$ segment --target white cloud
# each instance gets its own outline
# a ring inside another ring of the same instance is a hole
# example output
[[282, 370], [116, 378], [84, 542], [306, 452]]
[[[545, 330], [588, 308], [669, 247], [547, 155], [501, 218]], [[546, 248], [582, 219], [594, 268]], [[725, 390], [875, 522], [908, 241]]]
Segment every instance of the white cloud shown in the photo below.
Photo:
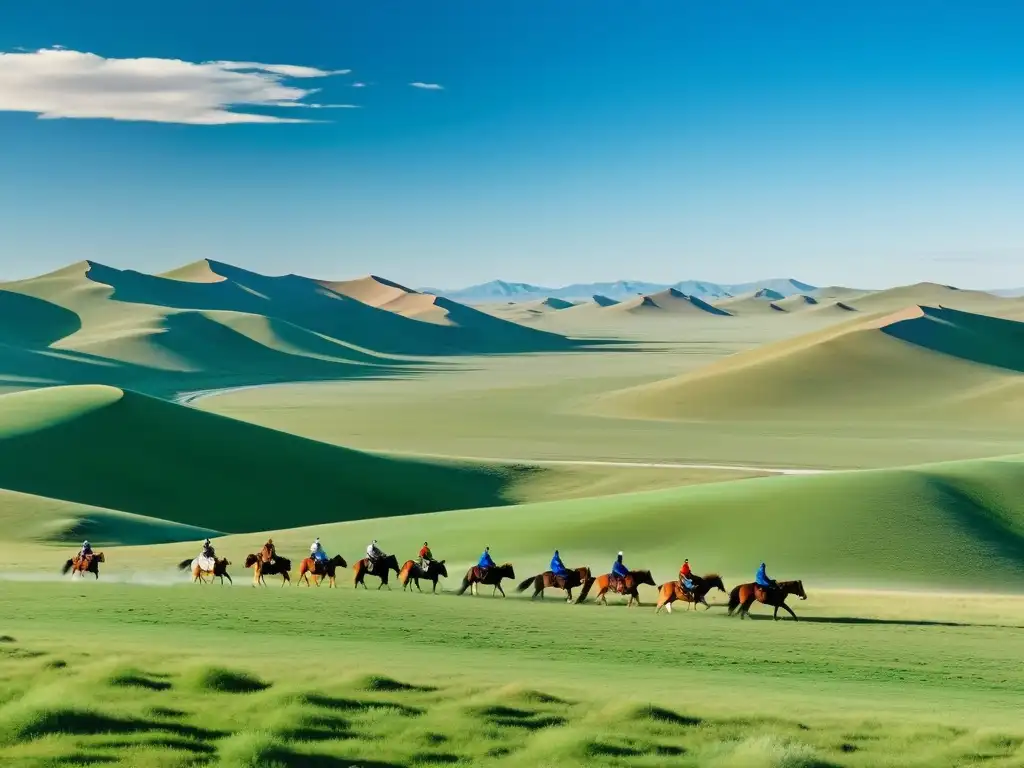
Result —
[[352, 83], [351, 87], [356, 88], [365, 88], [367, 84], [363, 82], [355, 82], [353, 83]]
[[413, 82], [408, 85], [416, 88], [428, 90], [443, 90], [443, 86], [439, 84], [433, 83], [417, 82]]
[[42, 119], [75, 118], [103, 118], [116, 120], [207, 125], [250, 123], [304, 123], [312, 120], [254, 113], [243, 108], [264, 107], [285, 107], [315, 109], [349, 108], [354, 105], [310, 103], [302, 100], [321, 90], [284, 85], [285, 79], [314, 79], [349, 73], [348, 70], [324, 70], [302, 66], [223, 61], [197, 63], [174, 59], [149, 58], [111, 59], [94, 54], [64, 49], [59, 46], [27, 53], [0, 53], [0, 111], [34, 112]]

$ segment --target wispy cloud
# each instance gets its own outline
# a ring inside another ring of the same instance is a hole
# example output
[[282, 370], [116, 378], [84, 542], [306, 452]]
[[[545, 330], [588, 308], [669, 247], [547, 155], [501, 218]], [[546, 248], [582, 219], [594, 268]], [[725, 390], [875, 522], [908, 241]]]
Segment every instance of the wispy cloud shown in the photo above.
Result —
[[439, 84], [433, 83], [428, 83], [422, 82], [416, 81], [418, 82], [411, 82], [409, 85], [416, 88], [427, 90], [443, 90], [443, 86]]
[[356, 88], [364, 88], [368, 85], [367, 84], [363, 82], [355, 82], [351, 84], [351, 87]]
[[350, 70], [324, 70], [298, 65], [224, 61], [195, 63], [176, 59], [149, 58], [117, 59], [56, 47], [29, 52], [0, 53], [0, 110], [34, 113], [43, 119], [88, 118], [200, 125], [219, 125], [249, 123], [306, 123], [312, 120], [254, 113], [251, 108], [289, 108], [322, 109], [350, 108], [355, 105], [304, 102], [320, 88], [300, 88], [283, 84], [286, 79], [316, 79], [345, 74]]

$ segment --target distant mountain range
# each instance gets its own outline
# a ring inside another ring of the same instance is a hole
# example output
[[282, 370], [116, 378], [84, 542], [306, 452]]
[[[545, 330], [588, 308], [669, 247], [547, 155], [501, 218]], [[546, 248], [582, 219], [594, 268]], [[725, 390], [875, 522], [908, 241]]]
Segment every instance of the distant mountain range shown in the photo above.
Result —
[[761, 291], [771, 292], [782, 298], [816, 290], [816, 286], [785, 277], [738, 284], [722, 284], [706, 281], [688, 280], [667, 284], [624, 280], [612, 282], [582, 283], [559, 287], [550, 287], [497, 280], [460, 289], [421, 288], [422, 292], [445, 297], [459, 302], [479, 304], [506, 301], [527, 301], [548, 298], [555, 298], [573, 301], [586, 300], [598, 295], [618, 300], [628, 299], [640, 295], [647, 295], [671, 289], [705, 300], [716, 300]]

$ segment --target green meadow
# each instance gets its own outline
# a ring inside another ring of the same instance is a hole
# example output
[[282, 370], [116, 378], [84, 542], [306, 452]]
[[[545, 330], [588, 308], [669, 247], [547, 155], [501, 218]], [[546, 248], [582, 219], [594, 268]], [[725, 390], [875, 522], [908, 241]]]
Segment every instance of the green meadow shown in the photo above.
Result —
[[[1024, 690], [1024, 369], [1021, 301], [926, 284], [870, 293], [833, 288], [782, 299], [765, 293], [709, 304], [670, 290], [626, 302], [546, 302], [471, 308], [371, 277], [342, 282], [260, 275], [216, 262], [200, 262], [158, 277], [86, 262], [0, 290], [0, 761], [27, 766], [641, 766], [1024, 766], [1019, 710]], [[534, 602], [515, 587], [546, 568], [556, 547], [568, 565], [606, 574], [619, 550], [628, 564], [668, 583], [687, 557], [698, 573], [720, 573], [728, 589], [751, 580], [760, 561], [777, 580], [802, 579], [809, 599], [789, 601], [801, 621], [771, 621], [771, 610], [755, 604], [749, 621], [725, 615], [726, 593], [709, 594], [712, 609], [655, 615], [656, 589], [641, 587], [641, 607], [568, 604], [556, 589]], [[297, 565], [315, 537], [353, 564], [373, 538], [404, 562], [427, 540], [449, 571], [436, 595], [392, 589], [353, 589], [351, 568], [339, 572], [338, 589], [283, 584], [278, 576], [256, 589], [242, 563], [269, 538]], [[503, 586], [509, 598], [454, 594], [485, 546], [516, 572]], [[175, 564], [193, 557], [209, 535], [234, 583], [194, 584]], [[98, 579], [59, 574], [85, 537], [105, 556]]]

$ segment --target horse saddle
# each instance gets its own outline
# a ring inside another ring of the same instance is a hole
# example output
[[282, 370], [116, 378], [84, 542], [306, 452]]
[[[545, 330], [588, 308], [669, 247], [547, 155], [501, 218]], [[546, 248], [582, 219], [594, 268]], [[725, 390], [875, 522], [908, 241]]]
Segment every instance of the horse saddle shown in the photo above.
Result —
[[479, 581], [483, 581], [486, 577], [489, 572], [490, 568], [483, 567], [478, 565], [473, 568], [475, 578]]
[[616, 593], [623, 594], [625, 591], [625, 578], [614, 574], [609, 576], [609, 585]]

